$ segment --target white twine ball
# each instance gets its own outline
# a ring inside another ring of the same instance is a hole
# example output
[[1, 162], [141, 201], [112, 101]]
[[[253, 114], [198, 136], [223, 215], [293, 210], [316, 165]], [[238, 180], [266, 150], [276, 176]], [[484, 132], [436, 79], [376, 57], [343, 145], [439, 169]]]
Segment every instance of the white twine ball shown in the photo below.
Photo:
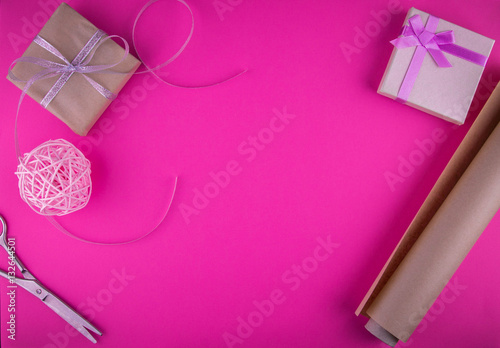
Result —
[[50, 140], [40, 145], [19, 159], [19, 163], [16, 174], [19, 180], [19, 187], [21, 198], [36, 212], [42, 215], [49, 216], [55, 215], [62, 216], [81, 209], [86, 206], [90, 198], [92, 188], [91, 177], [91, 168], [90, 161], [86, 159], [82, 152], [72, 144], [62, 139]]

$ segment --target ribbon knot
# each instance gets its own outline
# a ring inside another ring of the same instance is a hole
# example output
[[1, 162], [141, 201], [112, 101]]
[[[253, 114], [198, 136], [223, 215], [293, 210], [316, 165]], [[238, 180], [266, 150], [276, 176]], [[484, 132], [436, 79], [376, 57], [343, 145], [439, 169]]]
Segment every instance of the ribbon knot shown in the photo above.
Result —
[[80, 66], [75, 66], [71, 64], [67, 66], [66, 65], [66, 69], [61, 71], [62, 72], [67, 71], [72, 72], [76, 72], [81, 73], [82, 69], [81, 70]]
[[422, 33], [417, 36], [420, 43], [422, 45], [428, 48], [426, 45], [432, 40], [436, 37], [436, 35], [426, 30], [425, 29]]
[[427, 51], [431, 56], [438, 67], [453, 67], [444, 53], [445, 52], [479, 65], [484, 67], [488, 57], [455, 44], [454, 32], [452, 30], [436, 33], [439, 20], [436, 16], [429, 15], [425, 28], [421, 16], [417, 14], [408, 19], [408, 24], [403, 27], [400, 37], [390, 41], [396, 48], [401, 49], [412, 47], [416, 47], [415, 51], [397, 96], [396, 100], [403, 103], [407, 101]]
[[439, 67], [450, 67], [452, 66], [444, 54], [440, 46], [441, 45], [454, 43], [454, 38], [453, 31], [448, 31], [437, 33], [435, 33], [439, 19], [431, 15], [430, 15], [426, 26], [424, 26], [420, 15], [415, 15], [408, 19], [409, 25], [404, 26], [402, 32], [402, 36], [390, 42], [397, 48], [406, 48], [415, 46], [419, 46], [426, 49]]
[[[13, 80], [26, 82], [19, 104], [20, 105], [23, 98], [29, 88], [37, 81], [56, 76], [60, 76], [57, 81], [47, 93], [40, 103], [45, 109], [75, 72], [84, 77], [92, 86], [92, 87], [104, 97], [111, 100], [115, 99], [116, 95], [85, 74], [107, 70], [121, 63], [126, 57], [129, 51], [128, 43], [122, 38], [115, 35], [111, 36], [107, 36], [105, 32], [101, 30], [97, 30], [73, 60], [71, 63], [60, 51], [47, 41], [38, 35], [34, 38], [34, 42], [61, 60], [64, 63], [60, 63], [36, 57], [22, 57], [14, 61], [11, 66], [18, 62], [25, 62], [41, 66], [45, 69], [32, 76], [29, 80], [25, 81], [18, 79], [9, 68], [9, 77]], [[112, 37], [118, 37], [124, 42], [125, 48], [123, 57], [116, 63], [104, 65], [89, 65], [96, 51], [101, 44]]]

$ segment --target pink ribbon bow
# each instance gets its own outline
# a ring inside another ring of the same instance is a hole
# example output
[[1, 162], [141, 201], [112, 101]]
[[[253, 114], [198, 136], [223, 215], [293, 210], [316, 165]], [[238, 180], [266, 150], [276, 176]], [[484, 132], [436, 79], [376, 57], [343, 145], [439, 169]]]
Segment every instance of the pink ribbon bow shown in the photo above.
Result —
[[455, 44], [454, 34], [452, 30], [436, 33], [439, 18], [429, 15], [425, 28], [421, 18], [418, 14], [411, 17], [408, 21], [409, 25], [404, 26], [400, 37], [390, 42], [397, 48], [400, 49], [417, 46], [397, 96], [397, 101], [404, 103], [407, 101], [417, 77], [427, 51], [439, 67], [453, 67], [443, 52], [446, 52], [484, 67], [487, 61], [488, 57], [462, 47]]

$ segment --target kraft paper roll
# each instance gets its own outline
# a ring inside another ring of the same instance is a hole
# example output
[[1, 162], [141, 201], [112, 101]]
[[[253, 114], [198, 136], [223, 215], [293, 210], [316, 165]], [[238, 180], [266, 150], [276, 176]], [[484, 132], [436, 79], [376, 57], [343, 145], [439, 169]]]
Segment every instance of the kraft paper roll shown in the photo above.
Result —
[[401, 240], [355, 313], [362, 314], [370, 318], [366, 328], [377, 337], [393, 347], [400, 340], [406, 342], [453, 275], [479, 237], [500, 207], [500, 87], [497, 86], [475, 122], [441, 175]]

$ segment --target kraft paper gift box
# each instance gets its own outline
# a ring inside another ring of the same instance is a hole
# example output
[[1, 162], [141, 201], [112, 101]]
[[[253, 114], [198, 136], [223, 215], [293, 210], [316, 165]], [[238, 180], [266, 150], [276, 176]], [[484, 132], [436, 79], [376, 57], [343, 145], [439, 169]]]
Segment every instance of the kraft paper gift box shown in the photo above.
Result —
[[395, 46], [379, 87], [378, 93], [428, 113], [459, 125], [464, 123], [471, 103], [493, 45], [493, 40], [464, 28], [411, 7], [406, 17], [401, 36], [390, 42]]
[[[112, 101], [101, 95], [81, 73], [73, 73], [46, 108], [65, 123], [76, 133], [85, 136]], [[41, 30], [38, 35], [54, 47], [71, 63], [99, 29], [66, 4], [62, 3], [56, 10]], [[132, 74], [139, 67], [140, 62], [129, 53], [122, 62], [109, 70], [119, 73], [93, 72], [86, 75], [105, 88], [116, 95], [126, 83]], [[125, 50], [112, 39], [108, 39], [90, 53], [96, 51], [87, 66], [104, 65], [109, 65], [119, 62], [124, 56]], [[28, 90], [27, 94], [40, 103], [58, 80], [60, 75], [36, 81]], [[12, 69], [13, 74], [19, 79], [27, 81], [45, 68], [26, 62], [18, 62]], [[63, 64], [63, 61], [33, 41], [24, 53], [22, 57], [35, 57]], [[6, 77], [22, 90], [26, 83], [14, 80], [8, 76]]]

